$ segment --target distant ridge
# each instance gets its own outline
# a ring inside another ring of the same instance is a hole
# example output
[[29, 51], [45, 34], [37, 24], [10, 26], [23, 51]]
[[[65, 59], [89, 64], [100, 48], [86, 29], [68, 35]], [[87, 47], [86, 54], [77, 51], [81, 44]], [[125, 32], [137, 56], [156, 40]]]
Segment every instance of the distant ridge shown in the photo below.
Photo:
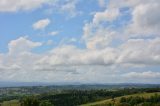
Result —
[[160, 84], [153, 84], [137, 83], [106, 83], [102, 84], [96, 83], [82, 83], [76, 82], [72, 83], [74, 82], [70, 83], [68, 82], [64, 83], [66, 82], [61, 83], [59, 82], [55, 83], [47, 82], [0, 82], [0, 87], [20, 87], [35, 86], [64, 86], [76, 88], [77, 87], [89, 87], [93, 88], [97, 87], [102, 88], [108, 87], [106, 88], [111, 87], [160, 87]]
[[51, 84], [47, 83], [35, 82], [0, 82], [0, 87], [16, 87], [29, 86], [47, 86]]

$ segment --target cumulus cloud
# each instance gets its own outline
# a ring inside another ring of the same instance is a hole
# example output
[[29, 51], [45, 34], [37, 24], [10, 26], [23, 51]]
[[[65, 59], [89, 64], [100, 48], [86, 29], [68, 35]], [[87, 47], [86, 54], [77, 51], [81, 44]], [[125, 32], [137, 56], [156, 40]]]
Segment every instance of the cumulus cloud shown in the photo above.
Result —
[[159, 36], [159, 32], [158, 28], [160, 27], [159, 20], [160, 14], [158, 10], [159, 6], [160, 6], [160, 2], [156, 0], [123, 0], [110, 0], [109, 3], [108, 8], [112, 9], [113, 8], [120, 9], [124, 8], [128, 8], [130, 12], [129, 13], [128, 15], [131, 15], [131, 18], [127, 25], [122, 29], [124, 31], [124, 35], [128, 36], [129, 37], [140, 37], [155, 36]]
[[47, 19], [42, 19], [34, 23], [32, 27], [36, 30], [41, 30], [46, 28], [50, 23], [51, 22], [50, 19], [46, 18]]
[[106, 25], [104, 23], [110, 22], [111, 23], [117, 19], [120, 15], [120, 13], [119, 9], [115, 8], [108, 9], [107, 7], [107, 9], [101, 12], [95, 12], [95, 13], [91, 22], [85, 23], [84, 27], [83, 28], [83, 37], [82, 37], [86, 44], [86, 47], [89, 49], [102, 49], [107, 48], [112, 41], [115, 36], [117, 36], [117, 32], [113, 30], [109, 27], [106, 27]]
[[21, 78], [18, 80], [23, 80], [23, 77], [26, 80], [25, 78], [32, 73], [33, 73], [32, 67], [34, 67], [36, 60], [40, 58], [40, 55], [32, 52], [33, 49], [42, 45], [42, 43], [38, 42], [34, 42], [30, 40], [26, 37], [21, 37], [15, 40], [10, 41], [8, 45], [8, 49], [9, 49], [8, 53], [6, 53], [2, 54], [0, 65], [0, 70], [1, 76], [0, 74], [0, 78], [2, 81], [4, 77], [6, 79], [8, 80], [12, 80], [14, 79], [17, 80], [19, 76]]
[[[110, 65], [122, 64], [120, 65], [127, 64], [141, 64], [149, 66], [150, 65], [159, 65], [160, 63], [160, 51], [159, 47], [160, 43], [160, 38], [156, 38], [154, 39], [145, 40], [143, 39], [131, 39], [126, 42], [125, 42], [118, 47], [116, 48], [108, 47], [101, 49], [80, 49], [72, 45], [68, 46], [64, 46], [56, 48], [52, 50], [51, 54], [55, 54], [50, 57], [46, 56], [49, 58], [45, 60], [51, 60], [52, 65], [76, 65], [107, 65], [105, 66]], [[57, 59], [59, 61], [53, 60], [57, 58]], [[52, 56], [53, 58], [53, 59], [51, 58]]]
[[88, 31], [84, 32], [84, 38], [86, 42], [86, 45], [88, 49], [104, 49], [105, 48], [111, 43], [112, 39], [113, 38], [115, 33], [114, 32], [110, 32], [110, 31], [106, 29], [98, 28], [95, 33], [90, 32], [88, 33], [92, 33], [91, 35], [87, 35], [86, 36], [87, 32]]
[[[10, 72], [12, 70], [21, 70], [22, 72], [31, 73], [35, 71], [42, 71], [40, 70], [53, 71], [61, 70], [65, 71], [67, 67], [79, 66], [94, 65], [108, 65], [112, 64], [115, 57], [114, 50], [110, 49], [110, 48], [100, 51], [102, 52], [95, 51], [97, 50], [90, 51], [86, 49], [80, 49], [72, 45], [58, 47], [45, 54], [41, 54], [33, 53], [32, 50], [33, 49], [37, 47], [43, 45], [40, 43], [31, 41], [26, 38], [22, 37], [21, 37], [16, 40], [14, 40], [9, 43], [9, 52], [6, 54], [2, 54], [0, 58], [1, 58], [0, 65], [1, 66], [3, 66], [3, 68], [1, 67], [1, 71], [4, 70], [6, 70], [6, 72]], [[108, 53], [108, 56], [105, 55], [105, 53]], [[65, 69], [62, 68], [65, 67]]]
[[[69, 46], [64, 46], [57, 48], [53, 49], [50, 54], [51, 55], [44, 56], [46, 57], [42, 58], [43, 59], [38, 62], [42, 64], [41, 65], [45, 64], [49, 64], [53, 66], [61, 66], [65, 65], [70, 66], [79, 65], [77, 66], [82, 65], [109, 65], [113, 64], [114, 59], [116, 58], [116, 54], [114, 52], [116, 51], [112, 50], [114, 49], [108, 48], [99, 52], [96, 50], [90, 50], [82, 49], [82, 50], [75, 47], [75, 46], [67, 45]], [[104, 54], [107, 53], [108, 53], [108, 56]]]
[[107, 47], [108, 47], [108, 45], [112, 42], [113, 38], [115, 38], [117, 32], [112, 30], [111, 29], [100, 24], [95, 25], [94, 20], [90, 23], [86, 23], [83, 28], [83, 35], [82, 37], [86, 44], [86, 47], [89, 49], [103, 49]]
[[15, 40], [12, 40], [8, 45], [9, 53], [12, 54], [17, 54], [21, 52], [24, 52], [32, 50], [34, 48], [42, 45], [42, 43], [37, 42], [33, 42], [29, 40], [28, 41], [25, 37], [21, 37]]
[[97, 24], [104, 21], [112, 21], [116, 19], [120, 14], [119, 10], [117, 9], [107, 9], [103, 12], [96, 12], [94, 16], [93, 23]]
[[[65, 45], [58, 47], [57, 47], [49, 52], [47, 55], [43, 55], [40, 59], [37, 60], [37, 64], [41, 64], [42, 67], [44, 63], [52, 66], [55, 66], [60, 65], [58, 66], [69, 65], [73, 66], [76, 65], [110, 65], [127, 63], [134, 64], [140, 64], [153, 65], [160, 64], [159, 61], [160, 63], [160, 51], [159, 46], [158, 48], [160, 42], [159, 38], [156, 38], [156, 39], [145, 41], [141, 39], [137, 40], [130, 40], [122, 45], [117, 49], [108, 47], [109, 48], [101, 49], [102, 50], [96, 49], [92, 50], [86, 49], [82, 49], [75, 47], [77, 46], [69, 45]], [[31, 50], [36, 47], [41, 46], [42, 44], [38, 42], [33, 42], [21, 37], [21, 38], [18, 39], [10, 42], [9, 45], [9, 53], [12, 54], [27, 53], [28, 56], [33, 53], [31, 51]], [[25, 55], [27, 54], [21, 54], [21, 56]], [[3, 56], [2, 54], [1, 58]]]
[[119, 62], [126, 63], [138, 64], [151, 65], [159, 65], [160, 63], [160, 51], [159, 47], [160, 43], [160, 38], [156, 38], [154, 39], [149, 40], [139, 39], [131, 39], [127, 41], [127, 42], [122, 45], [121, 44], [120, 50], [122, 51], [117, 61]]
[[128, 29], [131, 34], [132, 34], [132, 33], [136, 35], [136, 34], [141, 35], [139, 34], [144, 35], [159, 35], [159, 31], [160, 23], [159, 18], [160, 20], [160, 14], [159, 16], [160, 12], [158, 10], [159, 6], [160, 8], [160, 3], [154, 2], [153, 3], [143, 4], [137, 5], [133, 11], [132, 13], [133, 17], [133, 23], [132, 23], [130, 27], [129, 25], [129, 29]]
[[[32, 79], [33, 75], [38, 75], [38, 76], [34, 78], [34, 80], [38, 80], [43, 76], [39, 75], [39, 70], [40, 72], [41, 70], [43, 74], [49, 76], [43, 79], [48, 81], [52, 80], [55, 76], [54, 72], [59, 73], [66, 73], [70, 75], [65, 77], [67, 81], [69, 77], [71, 75], [74, 80], [74, 78], [72, 74], [81, 76], [85, 79], [79, 79], [82, 80], [86, 80], [87, 77], [84, 76], [83, 71], [89, 70], [90, 74], [95, 74], [99, 72], [102, 67], [102, 69], [101, 73], [110, 73], [108, 77], [113, 78], [117, 75], [113, 70], [117, 70], [117, 68], [113, 67], [118, 65], [118, 69], [123, 66], [125, 64], [144, 64], [148, 66], [149, 65], [159, 65], [160, 63], [160, 57], [159, 59], [160, 50], [158, 46], [160, 42], [159, 38], [158, 38], [151, 40], [145, 41], [141, 39], [137, 40], [130, 40], [117, 48], [112, 48], [110, 47], [102, 49], [81, 49], [73, 45], [63, 45], [55, 48], [42, 54], [35, 53], [31, 50], [42, 45], [42, 43], [38, 42], [34, 42], [25, 37], [21, 37], [17, 39], [12, 41], [8, 44], [9, 52], [6, 54], [1, 54], [0, 57], [0, 71], [1, 75], [6, 76], [11, 76], [5, 78], [14, 79], [18, 77], [23, 76], [24, 76], [23, 79], [16, 79], [19, 80], [29, 80], [28, 78]], [[129, 76], [138, 73], [130, 73], [120, 77]], [[150, 78], [157, 78], [157, 76], [153, 76]], [[103, 75], [99, 73], [99, 76]], [[142, 74], [146, 76], [146, 73]], [[1, 79], [3, 78], [5, 77], [1, 77]], [[92, 78], [89, 79], [92, 80]], [[102, 80], [101, 77], [100, 80]], [[95, 70], [100, 70], [98, 71]]]
[[[92, 20], [84, 24], [82, 39], [86, 47], [82, 48], [77, 46], [73, 44], [62, 44], [51, 49], [41, 54], [33, 52], [33, 49], [42, 45], [42, 42], [36, 42], [32, 41], [27, 38], [23, 37], [11, 41], [8, 45], [9, 53], [0, 53], [0, 76], [9, 76], [8, 79], [13, 79], [19, 76], [23, 79], [27, 79], [31, 78], [35, 75], [35, 80], [41, 79], [42, 80], [53, 80], [63, 76], [65, 80], [70, 81], [76, 79], [80, 81], [86, 81], [84, 80], [95, 81], [92, 77], [97, 75], [100, 79], [98, 81], [113, 80], [125, 81], [125, 79], [130, 79], [130, 82], [136, 78], [138, 79], [134, 81], [137, 81], [143, 79], [144, 83], [145, 78], [149, 82], [160, 77], [160, 73], [153, 70], [140, 72], [136, 71], [132, 71], [137, 65], [143, 66], [142, 69], [148, 67], [159, 67], [160, 63], [160, 43], [159, 30], [159, 13], [158, 9], [160, 2], [156, 0], [109, 0], [108, 8], [103, 11], [95, 13]], [[124, 15], [121, 11], [122, 10], [127, 7], [129, 10], [129, 14], [131, 17], [126, 24], [121, 26], [118, 22], [120, 22], [117, 19]], [[50, 23], [50, 19], [42, 19], [33, 24], [33, 28], [38, 30], [45, 29]], [[64, 10], [69, 11], [74, 13], [76, 8], [75, 6], [76, 2], [71, 2], [71, 5], [69, 2], [60, 9]], [[48, 40], [47, 45], [51, 45], [53, 42], [52, 40]], [[70, 38], [70, 42], [77, 42], [78, 40]], [[56, 31], [49, 34], [54, 36], [58, 34]], [[116, 29], [112, 27], [116, 19]], [[141, 37], [143, 33], [144, 36], [150, 36], [149, 38]], [[99, 1], [103, 4], [103, 0]], [[111, 24], [103, 24], [108, 22]], [[133, 33], [137, 37], [133, 37]], [[117, 76], [121, 77], [118, 80]], [[0, 77], [1, 80], [5, 77]], [[45, 74], [48, 77], [44, 77]], [[90, 76], [91, 74], [92, 78]]]
[[49, 2], [49, 0], [1, 0], [0, 3], [0, 12], [14, 12], [22, 10], [23, 11], [32, 10], [40, 7], [45, 4]]

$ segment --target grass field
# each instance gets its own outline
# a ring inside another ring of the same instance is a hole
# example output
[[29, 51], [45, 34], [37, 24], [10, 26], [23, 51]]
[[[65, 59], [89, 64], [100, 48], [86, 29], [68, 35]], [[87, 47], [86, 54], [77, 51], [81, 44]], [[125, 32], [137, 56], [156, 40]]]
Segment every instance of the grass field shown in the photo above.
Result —
[[1, 106], [20, 106], [20, 105], [19, 101], [15, 100], [10, 100], [12, 101], [6, 101], [1, 104]]
[[[112, 103], [113, 102], [112, 99], [106, 99], [108, 100], [104, 100], [91, 103], [80, 105], [83, 106], [105, 106], [105, 104]], [[134, 94], [132, 95], [122, 96], [123, 97], [131, 97], [129, 96], [136, 97], [137, 96], [147, 98], [155, 94], [156, 93], [142, 93], [138, 94]], [[115, 102], [118, 103], [121, 97], [120, 97], [116, 97], [118, 98], [115, 98]], [[156, 94], [160, 95], [160, 92], [159, 92]]]

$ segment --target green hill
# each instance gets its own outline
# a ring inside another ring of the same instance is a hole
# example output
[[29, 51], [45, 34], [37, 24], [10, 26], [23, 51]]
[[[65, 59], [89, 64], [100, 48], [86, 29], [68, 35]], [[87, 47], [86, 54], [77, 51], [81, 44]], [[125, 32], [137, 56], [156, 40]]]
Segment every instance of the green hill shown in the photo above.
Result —
[[[95, 102], [81, 105], [82, 106], [106, 106], [106, 104], [113, 103], [113, 102], [118, 103], [119, 103], [120, 98], [125, 97], [127, 98], [132, 96], [133, 97], [138, 97], [136, 96], [141, 97], [148, 98], [154, 95], [156, 95], [154, 94], [156, 93], [141, 93], [138, 94], [135, 94], [131, 95], [123, 96], [115, 98], [114, 97], [114, 102], [113, 99], [109, 99]], [[155, 94], [158, 94], [159, 96], [160, 94], [160, 92], [159, 92]]]

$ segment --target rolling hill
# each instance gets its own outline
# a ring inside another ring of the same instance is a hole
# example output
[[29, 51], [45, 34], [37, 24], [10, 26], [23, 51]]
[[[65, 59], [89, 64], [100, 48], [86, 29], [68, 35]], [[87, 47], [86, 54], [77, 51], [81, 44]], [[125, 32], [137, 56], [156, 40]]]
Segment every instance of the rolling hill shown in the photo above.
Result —
[[[151, 96], [155, 95], [155, 93], [138, 93], [140, 94], [136, 94], [124, 96], [118, 97], [114, 99], [116, 104], [117, 103], [118, 103], [120, 99], [120, 98], [125, 97], [127, 98], [132, 96], [133, 97], [137, 97], [135, 96], [147, 98]], [[113, 100], [111, 99], [108, 99], [104, 100], [91, 103], [80, 105], [83, 106], [106, 106], [106, 104], [113, 103]], [[160, 92], [156, 93], [159, 95], [160, 95]]]

